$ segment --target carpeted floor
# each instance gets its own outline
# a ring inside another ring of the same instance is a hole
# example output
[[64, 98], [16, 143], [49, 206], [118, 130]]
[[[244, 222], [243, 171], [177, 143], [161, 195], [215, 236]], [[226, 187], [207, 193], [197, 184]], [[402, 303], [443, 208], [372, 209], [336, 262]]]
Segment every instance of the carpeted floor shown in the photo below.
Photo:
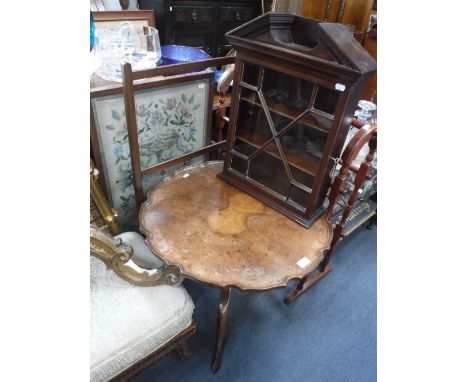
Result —
[[181, 362], [175, 352], [168, 355], [133, 380], [137, 382], [170, 381], [190, 382], [195, 381], [248, 381], [291, 382], [295, 381], [334, 382], [376, 382], [376, 226], [371, 230], [362, 227], [338, 245], [335, 256], [332, 260], [333, 271], [289, 307], [282, 302], [285, 293], [297, 285], [295, 280], [287, 288], [264, 293], [242, 293], [234, 289], [231, 294], [223, 361], [218, 374], [212, 374], [210, 369], [216, 324], [216, 311], [220, 290], [187, 280], [183, 282], [195, 302], [194, 318], [198, 326], [198, 332], [188, 340], [193, 354], [187, 362]]

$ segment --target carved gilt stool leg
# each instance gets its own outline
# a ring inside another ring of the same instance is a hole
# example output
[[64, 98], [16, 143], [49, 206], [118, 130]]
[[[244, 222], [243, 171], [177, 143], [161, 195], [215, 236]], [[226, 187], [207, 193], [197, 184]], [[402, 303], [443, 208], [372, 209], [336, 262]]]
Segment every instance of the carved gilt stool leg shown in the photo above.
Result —
[[184, 361], [188, 360], [191, 356], [192, 354], [187, 342], [185, 341], [181, 341], [176, 345], [176, 349], [179, 357], [182, 361]]
[[212, 372], [215, 373], [219, 370], [221, 363], [223, 351], [224, 340], [225, 330], [227, 319], [227, 311], [229, 302], [230, 292], [230, 287], [226, 287], [221, 289], [219, 304], [218, 308], [217, 329], [215, 347], [213, 356], [212, 367]]

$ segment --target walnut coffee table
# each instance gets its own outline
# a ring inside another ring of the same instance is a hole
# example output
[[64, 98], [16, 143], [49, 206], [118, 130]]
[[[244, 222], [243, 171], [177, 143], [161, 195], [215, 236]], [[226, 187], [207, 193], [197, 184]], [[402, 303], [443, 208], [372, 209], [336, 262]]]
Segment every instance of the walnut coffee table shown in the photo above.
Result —
[[221, 288], [219, 304], [215, 348], [211, 371], [216, 372], [221, 365], [224, 335], [231, 287], [244, 291], [264, 291], [287, 286], [288, 280], [301, 278], [316, 269], [323, 257], [323, 252], [331, 246], [332, 228], [325, 215], [318, 219], [311, 228], [307, 229], [215, 176], [222, 171], [223, 162], [217, 161], [184, 168], [159, 184], [148, 194], [147, 200], [141, 208], [139, 217], [140, 229], [146, 236], [146, 242], [154, 253], [168, 264], [179, 266], [182, 276]]

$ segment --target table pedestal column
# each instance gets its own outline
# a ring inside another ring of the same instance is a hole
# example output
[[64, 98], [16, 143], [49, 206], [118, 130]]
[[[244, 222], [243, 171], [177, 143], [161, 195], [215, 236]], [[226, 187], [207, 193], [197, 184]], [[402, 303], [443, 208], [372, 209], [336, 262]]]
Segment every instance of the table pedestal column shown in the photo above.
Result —
[[227, 311], [229, 302], [230, 292], [230, 287], [225, 287], [221, 289], [219, 304], [218, 309], [217, 327], [215, 347], [213, 356], [212, 367], [212, 372], [215, 373], [218, 371], [221, 364], [223, 351], [225, 329], [227, 320]]

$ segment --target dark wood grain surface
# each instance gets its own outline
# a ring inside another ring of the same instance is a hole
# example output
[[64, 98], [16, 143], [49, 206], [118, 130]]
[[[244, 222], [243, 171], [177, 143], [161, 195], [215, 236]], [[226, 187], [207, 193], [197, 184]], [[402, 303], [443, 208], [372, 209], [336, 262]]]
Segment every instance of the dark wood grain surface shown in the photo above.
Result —
[[222, 162], [208, 162], [204, 164], [188, 168], [178, 172], [169, 180], [164, 181], [149, 193], [147, 202], [143, 204], [140, 214], [140, 229], [147, 236], [146, 241], [152, 250], [167, 263], [179, 266], [184, 276], [212, 285], [222, 287], [231, 286], [244, 290], [265, 290], [285, 286], [289, 279], [302, 277], [316, 268], [322, 259], [322, 252], [329, 248], [332, 236], [332, 228], [324, 215], [311, 227], [307, 229], [215, 176], [222, 171]]

